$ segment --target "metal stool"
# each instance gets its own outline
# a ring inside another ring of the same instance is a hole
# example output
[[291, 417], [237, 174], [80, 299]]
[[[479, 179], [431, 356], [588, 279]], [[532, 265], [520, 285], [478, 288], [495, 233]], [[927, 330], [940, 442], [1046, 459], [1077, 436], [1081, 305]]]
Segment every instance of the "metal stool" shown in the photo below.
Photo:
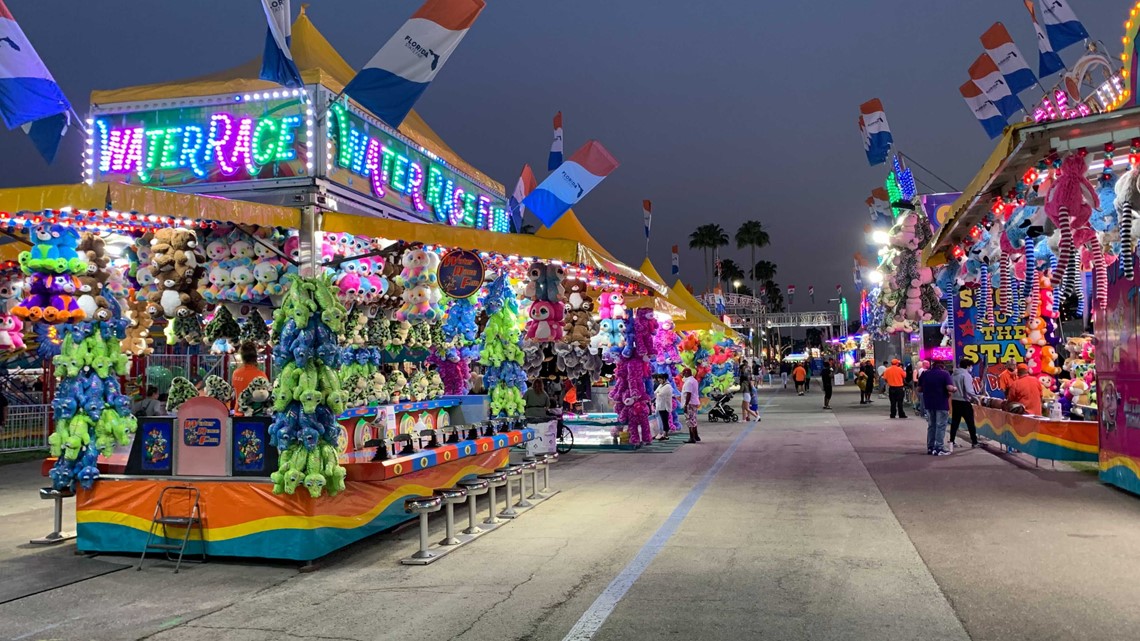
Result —
[[520, 478], [520, 489], [519, 500], [515, 503], [515, 507], [522, 508], [534, 507], [527, 499], [526, 494], [526, 478], [529, 474], [532, 478], [532, 488], [537, 478], [536, 465], [536, 460], [532, 457], [526, 457], [520, 465], [522, 475]]
[[447, 546], [457, 545], [461, 542], [455, 537], [454, 516], [454, 505], [463, 502], [467, 497], [467, 491], [459, 487], [437, 489], [433, 492], [433, 496], [438, 496], [442, 501], [444, 505], [445, 517], [445, 539], [440, 542], [440, 545]]
[[546, 465], [542, 468], [543, 472], [543, 486], [540, 492], [544, 494], [549, 493], [550, 490], [549, 485], [549, 467], [558, 461], [559, 456], [556, 452], [544, 454], [542, 458], [544, 459]]
[[506, 508], [499, 513], [500, 517], [512, 519], [518, 516], [518, 512], [514, 510], [513, 504], [512, 493], [513, 482], [517, 479], [521, 480], [522, 470], [522, 466], [511, 464], [496, 471], [506, 474]]
[[39, 495], [41, 499], [54, 501], [53, 518], [54, 526], [52, 532], [42, 537], [29, 540], [33, 544], [43, 544], [48, 545], [62, 542], [76, 538], [76, 532], [62, 532], [63, 510], [63, 499], [75, 496], [75, 492], [70, 489], [57, 490], [50, 487], [39, 489]]
[[540, 493], [538, 486], [539, 471], [545, 476], [547, 473], [548, 464], [544, 455], [539, 455], [534, 462], [535, 466], [535, 470], [532, 476], [532, 490], [528, 497], [530, 499], [540, 500], [540, 499], [544, 498]]
[[505, 472], [497, 471], [492, 473], [482, 474], [476, 478], [489, 482], [489, 511], [488, 516], [482, 523], [492, 525], [502, 522], [496, 515], [497, 503], [496, 489], [507, 484], [507, 477]]
[[428, 551], [429, 546], [428, 539], [428, 514], [440, 511], [442, 504], [441, 496], [418, 496], [406, 498], [404, 504], [405, 512], [419, 515], [420, 527], [419, 537], [420, 541], [419, 550], [410, 558], [421, 559], [433, 558], [434, 554]]
[[481, 533], [483, 530], [476, 525], [477, 500], [477, 496], [487, 493], [489, 489], [489, 485], [488, 481], [475, 478], [470, 478], [459, 481], [457, 485], [463, 488], [467, 491], [469, 512], [469, 527], [462, 531], [465, 534], [472, 535]]

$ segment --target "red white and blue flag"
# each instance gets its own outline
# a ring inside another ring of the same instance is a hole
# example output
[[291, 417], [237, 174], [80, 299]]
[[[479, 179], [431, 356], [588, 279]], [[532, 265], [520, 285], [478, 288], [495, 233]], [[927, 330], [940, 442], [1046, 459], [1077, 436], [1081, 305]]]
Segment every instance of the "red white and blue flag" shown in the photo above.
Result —
[[290, 50], [291, 38], [291, 13], [290, 0], [261, 0], [268, 23], [267, 33], [259, 78], [288, 87], [298, 88], [304, 85]]
[[1012, 93], [1017, 94], [1034, 85], [1037, 81], [1027, 61], [1013, 40], [1008, 31], [1001, 22], [997, 22], [988, 29], [980, 38], [987, 54], [997, 65], [1005, 79]]
[[971, 78], [1007, 121], [1019, 111], [1024, 109], [1020, 99], [1012, 92], [1003, 75], [994, 60], [987, 54], [982, 53], [969, 68], [969, 73]]
[[528, 163], [524, 165], [522, 171], [508, 202], [509, 211], [510, 211], [514, 229], [521, 232], [524, 212], [523, 201], [537, 186], [537, 182], [533, 172]]
[[864, 103], [860, 107], [861, 118], [860, 123], [868, 162], [873, 166], [884, 163], [888, 156], [893, 143], [893, 139], [882, 103], [879, 99], [873, 99]]
[[548, 158], [548, 171], [553, 171], [559, 167], [563, 162], [563, 131], [562, 112], [558, 111], [554, 117], [553, 122], [553, 139], [552, 144]]
[[971, 79], [961, 86], [959, 90], [964, 100], [986, 132], [990, 139], [994, 139], [1002, 134], [1007, 121], [992, 102]]
[[1053, 50], [1058, 52], [1089, 38], [1089, 34], [1072, 9], [1067, 0], [1037, 0], [1042, 10], [1042, 18], [1047, 36]]
[[71, 105], [4, 3], [0, 0], [0, 117], [8, 129], [23, 128], [48, 163], [52, 162], [68, 123]]
[[787, 289], [788, 301], [790, 306], [794, 300], [795, 289], [796, 289], [794, 285], [788, 285]]
[[671, 275], [679, 275], [679, 249], [678, 245], [672, 245], [671, 262]]
[[646, 254], [648, 257], [649, 249], [649, 244], [652, 220], [652, 204], [650, 200], [643, 200], [643, 217], [646, 241]]
[[485, 6], [484, 0], [428, 0], [381, 48], [356, 76], [346, 86], [344, 92], [392, 127], [398, 127], [460, 43], [473, 23]]
[[1033, 0], [1024, 0], [1024, 4], [1031, 17], [1033, 24], [1038, 44], [1039, 56], [1039, 77], [1044, 78], [1065, 68], [1063, 61], [1053, 47], [1048, 36], [1037, 19]]
[[813, 303], [815, 302], [814, 295], [814, 286], [809, 284], [808, 289], [808, 294], [810, 299]]
[[595, 187], [620, 164], [598, 141], [590, 140], [554, 171], [531, 193], [524, 199], [523, 205], [538, 217], [546, 227], [552, 226], [561, 216]]

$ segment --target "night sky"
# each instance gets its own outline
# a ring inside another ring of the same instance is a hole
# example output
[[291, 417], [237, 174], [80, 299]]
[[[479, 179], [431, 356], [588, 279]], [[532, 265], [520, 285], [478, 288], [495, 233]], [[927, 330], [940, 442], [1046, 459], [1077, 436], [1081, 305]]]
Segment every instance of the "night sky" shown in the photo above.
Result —
[[[957, 0], [938, 2], [903, 0], [835, 0], [764, 2], [658, 0], [654, 2], [488, 0], [488, 7], [416, 107], [433, 128], [465, 159], [512, 189], [522, 163], [529, 161], [543, 179], [554, 112], [564, 111], [567, 156], [590, 137], [602, 141], [622, 165], [576, 208], [585, 225], [613, 254], [637, 267], [643, 256], [641, 199], [652, 199], [655, 213], [651, 259], [667, 276], [670, 245], [681, 244], [682, 277], [699, 288], [705, 283], [700, 254], [687, 249], [688, 235], [697, 224], [717, 221], [731, 234], [743, 220], [761, 219], [774, 243], [759, 256], [779, 264], [778, 282], [798, 285], [795, 309], [808, 309], [806, 286], [815, 284], [819, 309], [838, 283], [851, 292], [851, 255], [862, 247], [862, 229], [868, 219], [863, 201], [885, 176], [884, 169], [867, 167], [856, 123], [859, 103], [876, 96], [883, 100], [898, 148], [961, 189], [993, 148], [956, 91], [981, 48], [978, 36], [995, 21], [1003, 21], [1036, 70], [1036, 39], [1021, 0]], [[260, 55], [265, 35], [265, 17], [257, 0], [178, 2], [39, 0], [7, 0], [8, 6], [82, 116], [91, 90], [176, 80], [228, 68]], [[420, 4], [421, 0], [314, 0], [308, 15], [351, 65], [359, 67]], [[9, 186], [78, 182], [83, 136], [70, 134], [54, 166], [46, 166], [22, 134], [0, 131], [0, 183]], [[1072, 0], [1090, 33], [1117, 55], [1130, 0]], [[722, 255], [747, 264], [747, 252], [733, 248]], [[1075, 46], [1062, 54], [1069, 64], [1080, 55]], [[941, 185], [920, 170], [916, 176], [938, 189]], [[1026, 103], [1040, 97], [1031, 90], [1021, 96]]]

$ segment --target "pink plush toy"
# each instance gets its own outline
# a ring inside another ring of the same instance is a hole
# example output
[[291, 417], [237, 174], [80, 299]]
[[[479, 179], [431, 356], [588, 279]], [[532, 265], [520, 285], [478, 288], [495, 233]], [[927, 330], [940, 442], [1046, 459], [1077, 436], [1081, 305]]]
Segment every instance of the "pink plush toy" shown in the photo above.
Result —
[[624, 298], [620, 293], [612, 292], [607, 292], [600, 295], [599, 312], [601, 319], [622, 319], [626, 318], [626, 309], [624, 305]]
[[635, 311], [635, 334], [638, 354], [646, 361], [657, 357], [656, 343], [654, 339], [658, 329], [658, 322], [651, 308], [640, 308]]
[[9, 314], [0, 315], [0, 350], [11, 350], [24, 349], [25, 346], [22, 335], [23, 329], [23, 322], [19, 317]]
[[553, 303], [546, 301], [536, 301], [530, 305], [529, 314], [530, 319], [526, 326], [526, 334], [528, 339], [537, 342], [554, 342], [561, 341], [564, 335], [563, 322], [564, 318], [564, 305], [560, 303]]
[[[1045, 200], [1045, 210], [1050, 219], [1056, 224], [1061, 233], [1057, 267], [1051, 276], [1051, 282], [1054, 287], [1062, 283], [1075, 252], [1074, 231], [1088, 228], [1092, 210], [1099, 208], [1099, 198], [1096, 189], [1086, 177], [1087, 165], [1084, 155], [1079, 153], [1070, 153], [1062, 162], [1060, 173], [1047, 192]], [[1071, 292], [1073, 283], [1065, 283], [1064, 293]]]
[[337, 282], [339, 292], [338, 296], [347, 306], [357, 301], [361, 293], [361, 279], [355, 272], [345, 272]]
[[295, 235], [290, 235], [286, 240], [283, 246], [283, 252], [292, 262], [300, 262], [299, 236]]

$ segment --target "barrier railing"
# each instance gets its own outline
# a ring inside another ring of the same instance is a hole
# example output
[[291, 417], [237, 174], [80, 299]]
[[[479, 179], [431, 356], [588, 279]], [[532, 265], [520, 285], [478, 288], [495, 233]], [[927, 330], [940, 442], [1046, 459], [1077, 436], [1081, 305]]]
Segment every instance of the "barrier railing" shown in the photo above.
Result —
[[0, 416], [0, 452], [22, 451], [44, 449], [48, 447], [47, 440], [49, 433], [49, 425], [51, 405], [10, 405]]

